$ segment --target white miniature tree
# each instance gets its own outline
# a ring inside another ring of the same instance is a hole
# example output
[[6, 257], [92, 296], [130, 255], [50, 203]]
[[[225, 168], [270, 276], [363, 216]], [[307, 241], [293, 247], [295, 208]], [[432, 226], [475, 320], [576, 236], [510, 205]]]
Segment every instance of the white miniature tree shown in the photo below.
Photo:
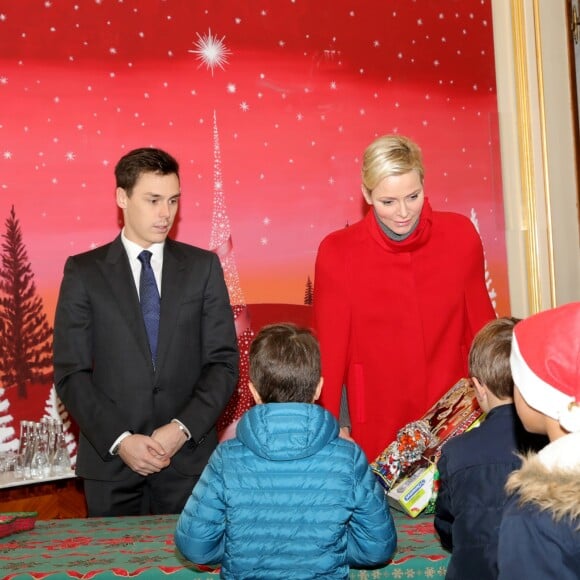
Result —
[[0, 452], [17, 451], [19, 447], [19, 441], [14, 428], [12, 424], [14, 420], [13, 416], [8, 413], [10, 402], [5, 396], [5, 389], [0, 386]]

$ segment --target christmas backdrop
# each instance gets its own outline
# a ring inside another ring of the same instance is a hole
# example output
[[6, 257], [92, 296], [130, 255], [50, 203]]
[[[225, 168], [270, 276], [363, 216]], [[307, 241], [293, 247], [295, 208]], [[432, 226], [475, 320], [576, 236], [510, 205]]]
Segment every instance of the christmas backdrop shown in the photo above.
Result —
[[224, 266], [242, 351], [242, 377], [237, 395], [220, 425], [226, 427], [247, 405], [247, 344], [263, 323], [285, 319], [309, 324], [316, 248], [325, 234], [361, 219], [365, 208], [360, 191], [360, 166], [363, 149], [378, 135], [394, 132], [408, 135], [422, 146], [426, 168], [425, 190], [435, 209], [459, 211], [472, 218], [484, 242], [489, 290], [499, 314], [509, 314], [509, 307], [490, 0], [245, 0], [0, 0], [0, 356], [0, 450], [14, 448], [21, 418], [37, 420], [45, 414], [66, 413], [53, 398], [49, 357], [55, 302], [66, 256], [109, 242], [119, 231], [119, 215], [115, 206], [113, 168], [120, 156], [135, 147], [156, 146], [170, 151], [181, 162], [182, 196], [174, 238], [217, 251]]

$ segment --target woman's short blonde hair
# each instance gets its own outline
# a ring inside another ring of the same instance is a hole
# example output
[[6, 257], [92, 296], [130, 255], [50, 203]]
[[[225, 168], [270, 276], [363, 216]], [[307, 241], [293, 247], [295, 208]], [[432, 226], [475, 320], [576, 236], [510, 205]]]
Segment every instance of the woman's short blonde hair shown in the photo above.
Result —
[[424, 180], [424, 170], [421, 151], [417, 144], [408, 138], [400, 135], [386, 135], [378, 138], [367, 147], [364, 153], [362, 168], [362, 185], [369, 194], [384, 178], [394, 175], [403, 175], [416, 169], [422, 185]]

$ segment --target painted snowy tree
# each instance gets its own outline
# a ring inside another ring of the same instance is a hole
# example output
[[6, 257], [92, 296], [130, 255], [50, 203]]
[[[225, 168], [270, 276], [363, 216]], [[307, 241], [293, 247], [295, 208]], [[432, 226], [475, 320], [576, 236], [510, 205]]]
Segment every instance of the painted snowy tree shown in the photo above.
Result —
[[17, 451], [19, 446], [19, 441], [16, 435], [15, 429], [12, 425], [14, 419], [8, 412], [10, 405], [9, 401], [5, 397], [5, 389], [0, 387], [0, 452], [13, 451]]
[[0, 275], [0, 377], [6, 389], [16, 387], [20, 398], [27, 398], [27, 385], [31, 382], [43, 383], [49, 381], [52, 373], [52, 331], [44, 311], [42, 299], [37, 293], [32, 270], [23, 241], [20, 225], [12, 205], [10, 215], [6, 221], [6, 232], [2, 235]]
[[311, 279], [309, 275], [307, 279], [304, 300], [304, 304], [307, 305], [311, 305], [313, 304], [314, 292], [313, 284]]
[[53, 385], [49, 392], [49, 395], [46, 401], [44, 411], [44, 417], [48, 417], [56, 420], [62, 423], [68, 452], [71, 462], [71, 466], [73, 469], [76, 463], [77, 445], [77, 441], [74, 433], [71, 428], [72, 426], [69, 414], [65, 407], [56, 394], [55, 386]]
[[[493, 308], [497, 311], [496, 303], [497, 293], [493, 287], [493, 283], [490, 272], [489, 273], [487, 259], [484, 247], [484, 258], [485, 280], [486, 286]], [[470, 214], [470, 219], [477, 231], [481, 238], [477, 214], [474, 208], [472, 208]]]
[[[254, 335], [251, 326], [249, 314], [241, 287], [235, 258], [229, 218], [226, 207], [222, 176], [222, 160], [216, 111], [213, 110], [213, 209], [210, 242], [210, 249], [216, 253], [220, 259], [234, 314], [240, 356], [238, 384], [217, 425], [219, 432], [223, 432], [254, 404], [248, 388], [249, 373], [248, 362], [249, 347]], [[190, 50], [200, 62], [199, 66], [205, 65], [213, 76], [216, 67], [223, 70], [228, 61], [229, 51], [224, 43], [225, 37], [217, 38], [210, 31], [204, 35], [197, 34], [198, 40], [195, 44], [195, 50]]]

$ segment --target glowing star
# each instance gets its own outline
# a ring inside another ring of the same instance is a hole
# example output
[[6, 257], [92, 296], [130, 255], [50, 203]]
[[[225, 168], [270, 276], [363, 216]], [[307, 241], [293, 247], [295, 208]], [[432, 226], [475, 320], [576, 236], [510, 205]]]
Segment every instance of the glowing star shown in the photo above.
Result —
[[74, 161], [76, 158], [75, 154], [72, 152], [67, 152], [65, 155], [65, 159], [68, 161]]
[[226, 47], [224, 43], [225, 35], [220, 39], [212, 35], [210, 28], [207, 35], [202, 36], [197, 32], [198, 40], [195, 44], [197, 50], [187, 50], [189, 52], [197, 55], [197, 59], [201, 61], [198, 68], [205, 64], [206, 68], [211, 71], [213, 77], [215, 66], [224, 70], [224, 65], [228, 63], [227, 56], [232, 53]]

